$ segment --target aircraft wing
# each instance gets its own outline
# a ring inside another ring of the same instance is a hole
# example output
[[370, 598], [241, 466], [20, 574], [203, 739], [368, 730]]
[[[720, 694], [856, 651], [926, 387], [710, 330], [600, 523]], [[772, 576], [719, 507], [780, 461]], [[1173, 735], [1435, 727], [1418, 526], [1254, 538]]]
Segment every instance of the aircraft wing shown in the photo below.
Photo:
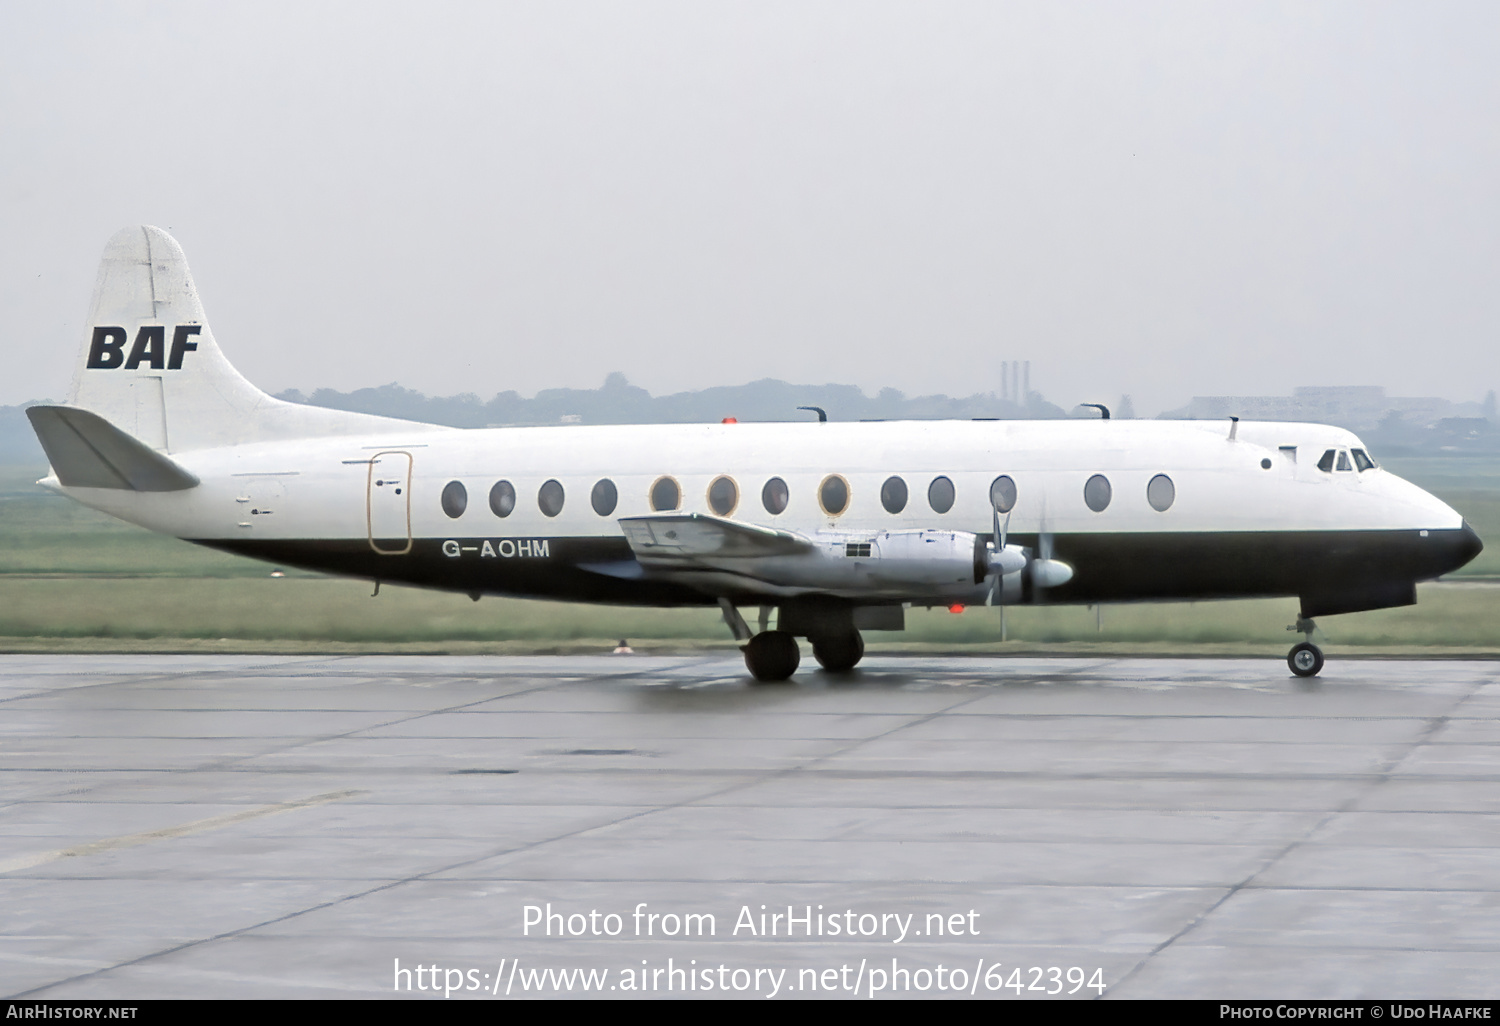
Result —
[[620, 523], [636, 558], [643, 566], [720, 568], [738, 561], [809, 554], [816, 550], [814, 543], [801, 535], [698, 513], [661, 513], [619, 519]]
[[[908, 593], [914, 583], [969, 592], [975, 587], [976, 536], [964, 532], [923, 530], [888, 532], [820, 532], [813, 537], [705, 514], [672, 512], [618, 519], [635, 557], [633, 564], [650, 576], [677, 580], [712, 595], [752, 594], [784, 598], [816, 593], [854, 600], [883, 599]], [[623, 576], [612, 569], [590, 567], [600, 572]]]

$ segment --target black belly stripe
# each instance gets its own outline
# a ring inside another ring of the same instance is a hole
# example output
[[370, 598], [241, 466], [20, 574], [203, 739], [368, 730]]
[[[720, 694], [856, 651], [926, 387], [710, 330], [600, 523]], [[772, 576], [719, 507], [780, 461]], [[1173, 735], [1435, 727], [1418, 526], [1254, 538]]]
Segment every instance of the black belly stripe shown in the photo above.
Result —
[[[1175, 532], [1054, 535], [1053, 556], [1075, 567], [1072, 581], [1047, 592], [1048, 602], [1071, 603], [1190, 600], [1244, 597], [1301, 596], [1307, 616], [1410, 603], [1413, 582], [1435, 578], [1468, 562], [1483, 546], [1468, 525], [1452, 530], [1412, 531]], [[365, 539], [321, 540], [197, 539], [197, 543], [278, 564], [356, 577], [462, 592], [651, 606], [708, 605], [716, 600], [687, 586], [659, 581], [624, 579], [584, 567], [632, 561], [631, 549], [623, 538], [555, 537], [547, 539], [547, 556], [480, 556], [485, 538], [415, 539], [407, 555], [377, 555]], [[1034, 547], [1037, 537], [1012, 533], [1009, 543]], [[463, 551], [457, 558], [444, 553], [444, 544], [455, 540]], [[745, 602], [762, 601], [747, 591]]]

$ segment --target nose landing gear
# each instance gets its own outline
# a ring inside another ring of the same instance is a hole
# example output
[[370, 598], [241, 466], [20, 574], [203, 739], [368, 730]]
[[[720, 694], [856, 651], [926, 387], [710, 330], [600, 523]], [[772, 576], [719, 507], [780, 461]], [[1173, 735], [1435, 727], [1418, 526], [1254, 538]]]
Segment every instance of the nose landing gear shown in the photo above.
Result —
[[1288, 631], [1303, 632], [1307, 640], [1294, 646], [1288, 654], [1287, 662], [1292, 673], [1300, 677], [1311, 677], [1317, 675], [1324, 666], [1324, 656], [1320, 648], [1310, 641], [1316, 625], [1312, 619], [1299, 616], [1295, 624], [1288, 627]]

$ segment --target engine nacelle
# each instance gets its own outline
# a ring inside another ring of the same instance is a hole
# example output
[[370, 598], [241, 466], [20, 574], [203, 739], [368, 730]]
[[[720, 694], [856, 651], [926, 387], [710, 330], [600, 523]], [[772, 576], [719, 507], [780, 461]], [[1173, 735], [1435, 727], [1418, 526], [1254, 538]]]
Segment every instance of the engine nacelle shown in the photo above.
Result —
[[1018, 601], [1024, 577], [1035, 587], [1054, 587], [1072, 578], [1072, 568], [1062, 561], [1032, 558], [1029, 550], [1011, 544], [997, 551], [982, 537], [971, 532], [925, 529], [867, 532], [821, 531], [811, 537], [818, 551], [801, 556], [777, 557], [749, 571], [764, 580], [780, 584], [848, 593], [949, 600], [972, 595], [973, 589], [995, 575], [1002, 579], [1001, 601]]
[[814, 537], [824, 564], [840, 565], [865, 576], [877, 586], [905, 585], [939, 588], [982, 583], [988, 571], [988, 548], [978, 536], [969, 532], [921, 529], [872, 532], [820, 532]]

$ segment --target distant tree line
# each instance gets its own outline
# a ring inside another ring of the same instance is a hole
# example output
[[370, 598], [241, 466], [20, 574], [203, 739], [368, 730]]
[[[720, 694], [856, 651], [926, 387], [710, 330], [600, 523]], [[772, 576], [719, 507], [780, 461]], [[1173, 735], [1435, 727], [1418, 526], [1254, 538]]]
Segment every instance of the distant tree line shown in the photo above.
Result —
[[1067, 413], [1033, 391], [1023, 403], [1004, 400], [989, 392], [958, 398], [940, 395], [909, 397], [895, 388], [884, 388], [872, 397], [850, 384], [796, 385], [773, 379], [659, 396], [630, 384], [622, 373], [613, 372], [598, 389], [546, 389], [529, 399], [514, 391], [501, 392], [486, 400], [472, 393], [433, 398], [395, 384], [346, 392], [320, 388], [308, 396], [294, 389], [276, 395], [287, 401], [460, 427], [478, 427], [569, 423], [606, 424], [715, 422], [731, 416], [741, 421], [781, 421], [811, 419], [816, 415], [798, 407], [821, 407], [833, 422], [883, 419], [1062, 418]]
[[[486, 401], [473, 393], [434, 398], [395, 383], [345, 392], [324, 388], [307, 395], [295, 389], [277, 393], [277, 398], [292, 402], [466, 428], [569, 423], [606, 424], [716, 422], [730, 416], [742, 421], [780, 421], [810, 419], [817, 415], [797, 407], [821, 407], [832, 422], [887, 419], [1060, 418], [1068, 414], [1033, 391], [1023, 402], [1008, 401], [988, 392], [959, 398], [942, 395], [908, 396], [894, 388], [884, 388], [872, 397], [850, 384], [796, 385], [774, 379], [660, 396], [630, 384], [622, 373], [613, 372], [598, 389], [547, 389], [528, 399], [514, 391], [501, 392]], [[0, 407], [0, 465], [45, 466], [46, 458], [24, 414], [27, 404]]]

